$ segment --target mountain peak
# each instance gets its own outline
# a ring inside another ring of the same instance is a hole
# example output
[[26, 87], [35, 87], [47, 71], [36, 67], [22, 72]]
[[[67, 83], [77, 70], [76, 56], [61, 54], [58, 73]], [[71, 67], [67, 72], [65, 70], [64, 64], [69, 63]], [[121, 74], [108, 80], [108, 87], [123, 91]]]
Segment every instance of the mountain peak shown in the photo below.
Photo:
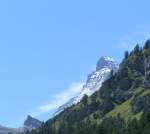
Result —
[[29, 115], [28, 115], [24, 123], [24, 129], [26, 130], [30, 130], [38, 128], [42, 125], [42, 122], [37, 119], [34, 118]]
[[29, 115], [28, 115], [26, 120], [29, 120], [34, 118], [32, 117]]
[[98, 60], [96, 68], [96, 71], [101, 70], [101, 69], [106, 67], [110, 69], [116, 70], [117, 67], [118, 69], [118, 65], [116, 61], [112, 58], [108, 56], [103, 56]]
[[66, 108], [78, 103], [79, 102], [81, 101], [85, 94], [86, 95], [91, 96], [92, 94], [101, 88], [103, 82], [109, 78], [110, 76], [111, 70], [114, 70], [112, 71], [117, 72], [119, 66], [118, 65], [116, 61], [112, 58], [107, 56], [104, 56], [100, 58], [97, 64], [96, 70], [90, 74], [88, 76], [87, 80], [80, 93], [75, 97], [71, 99], [65, 104], [63, 106], [59, 107], [55, 114], [56, 115], [58, 114]]

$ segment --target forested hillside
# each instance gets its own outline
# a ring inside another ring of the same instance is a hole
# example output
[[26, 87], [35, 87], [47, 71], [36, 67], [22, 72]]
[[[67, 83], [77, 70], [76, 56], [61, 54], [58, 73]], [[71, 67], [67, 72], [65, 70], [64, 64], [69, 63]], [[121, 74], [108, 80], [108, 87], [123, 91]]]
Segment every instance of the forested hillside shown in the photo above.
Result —
[[150, 42], [148, 39], [143, 47], [139, 47], [137, 44], [134, 49], [130, 52], [126, 51], [124, 58], [121, 63], [118, 72], [114, 74], [112, 70], [111, 74], [110, 79], [104, 82], [100, 90], [96, 92], [90, 97], [84, 96], [83, 100], [77, 104], [70, 107], [65, 110], [55, 117], [49, 120], [40, 128], [36, 130], [34, 130], [29, 134], [150, 134]]

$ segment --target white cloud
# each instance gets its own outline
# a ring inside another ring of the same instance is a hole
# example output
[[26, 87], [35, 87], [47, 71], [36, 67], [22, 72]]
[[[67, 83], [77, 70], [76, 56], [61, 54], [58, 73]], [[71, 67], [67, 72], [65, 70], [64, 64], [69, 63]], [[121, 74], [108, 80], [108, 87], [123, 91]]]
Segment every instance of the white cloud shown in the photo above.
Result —
[[47, 113], [52, 112], [54, 111], [62, 105], [66, 103], [68, 100], [72, 98], [80, 92], [81, 92], [82, 88], [84, 84], [83, 82], [77, 82], [79, 83], [75, 83], [71, 84], [67, 90], [65, 90], [62, 92], [58, 94], [56, 94], [52, 96], [52, 100], [46, 104], [45, 105], [41, 105], [37, 107], [35, 112], [31, 113], [32, 116], [35, 117], [46, 114]]
[[119, 43], [119, 47], [122, 49], [126, 50], [130, 50], [128, 51], [132, 50], [137, 43], [141, 45], [143, 45], [146, 40], [150, 38], [150, 32], [146, 31], [136, 31], [138, 32], [134, 32], [127, 35], [123, 37]]

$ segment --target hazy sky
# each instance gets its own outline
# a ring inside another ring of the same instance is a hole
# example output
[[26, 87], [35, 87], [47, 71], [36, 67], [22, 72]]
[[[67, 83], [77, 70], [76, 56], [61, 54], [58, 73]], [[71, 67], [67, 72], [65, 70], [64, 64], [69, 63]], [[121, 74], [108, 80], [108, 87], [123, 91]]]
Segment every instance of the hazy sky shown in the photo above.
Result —
[[13, 127], [21, 126], [26, 115], [30, 114], [42, 120], [50, 118], [55, 108], [66, 101], [72, 96], [78, 92], [86, 78], [87, 74], [93, 70], [98, 59], [104, 55], [111, 56], [119, 62], [122, 60], [123, 53], [126, 49], [130, 49], [138, 42], [142, 42], [148, 38], [150, 34], [150, 19], [149, 8], [150, 2], [146, 0], [139, 1], [135, 0], [73, 0], [4, 0], [0, 2], [0, 95], [0, 124]]

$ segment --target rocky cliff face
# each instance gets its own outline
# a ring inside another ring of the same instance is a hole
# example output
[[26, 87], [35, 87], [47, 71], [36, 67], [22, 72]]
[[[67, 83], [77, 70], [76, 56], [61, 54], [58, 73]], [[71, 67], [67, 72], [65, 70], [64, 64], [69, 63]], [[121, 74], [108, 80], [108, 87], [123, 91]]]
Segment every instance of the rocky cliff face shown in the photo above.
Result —
[[26, 130], [30, 131], [37, 128], [41, 127], [42, 123], [42, 122], [30, 116], [28, 116], [24, 123], [23, 131], [28, 131]]
[[55, 114], [57, 115], [58, 114], [66, 108], [78, 103], [79, 102], [81, 101], [85, 94], [86, 95], [91, 96], [92, 94], [98, 90], [99, 90], [102, 85], [102, 83], [110, 77], [110, 74], [113, 69], [114, 74], [116, 71], [117, 73], [117, 71], [119, 67], [116, 61], [112, 58], [106, 56], [102, 57], [101, 57], [97, 63], [96, 69], [97, 70], [88, 75], [87, 81], [83, 87], [79, 95], [78, 95], [70, 100], [65, 104], [59, 108]]

